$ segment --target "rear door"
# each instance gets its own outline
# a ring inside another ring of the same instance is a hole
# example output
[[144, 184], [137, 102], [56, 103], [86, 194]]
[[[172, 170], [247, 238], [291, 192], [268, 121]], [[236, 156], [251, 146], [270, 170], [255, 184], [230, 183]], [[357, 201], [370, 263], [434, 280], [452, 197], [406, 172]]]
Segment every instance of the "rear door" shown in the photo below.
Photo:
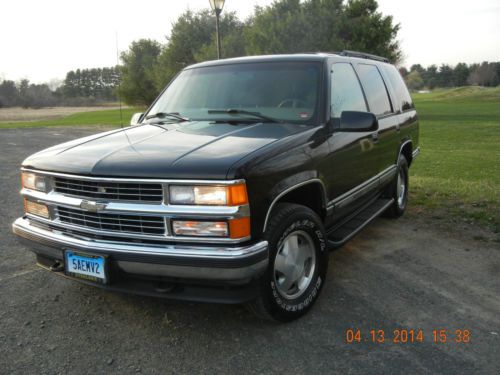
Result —
[[395, 112], [398, 120], [398, 124], [394, 138], [394, 149], [385, 156], [389, 161], [397, 161], [397, 155], [400, 145], [407, 141], [412, 141], [414, 148], [418, 143], [418, 124], [417, 117], [413, 102], [402, 77], [398, 70], [393, 65], [383, 64], [380, 68], [385, 81], [390, 89], [391, 98], [395, 108]]

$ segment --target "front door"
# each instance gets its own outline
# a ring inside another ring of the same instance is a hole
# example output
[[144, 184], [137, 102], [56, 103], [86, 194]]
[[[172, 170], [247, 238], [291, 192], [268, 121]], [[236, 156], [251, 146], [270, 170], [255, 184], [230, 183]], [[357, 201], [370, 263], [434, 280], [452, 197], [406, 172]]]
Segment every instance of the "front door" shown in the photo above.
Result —
[[329, 141], [331, 152], [327, 161], [328, 166], [325, 178], [327, 185], [329, 202], [328, 206], [329, 222], [335, 221], [343, 217], [357, 208], [369, 199], [376, 191], [378, 186], [376, 148], [376, 132], [339, 132], [334, 129], [339, 124], [342, 111], [368, 111], [368, 107], [359, 81], [351, 63], [334, 63], [331, 68], [331, 116], [334, 126]]

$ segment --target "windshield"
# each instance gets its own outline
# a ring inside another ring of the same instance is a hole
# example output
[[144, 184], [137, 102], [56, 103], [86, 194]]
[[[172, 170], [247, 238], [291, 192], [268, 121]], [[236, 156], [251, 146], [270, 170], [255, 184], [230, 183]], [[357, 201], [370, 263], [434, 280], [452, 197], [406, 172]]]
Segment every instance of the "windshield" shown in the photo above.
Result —
[[[263, 63], [244, 63], [195, 68], [182, 71], [163, 93], [148, 113], [151, 115], [157, 113], [175, 113], [192, 120], [232, 120], [265, 121], [249, 114], [244, 111], [257, 113], [270, 118], [283, 121], [297, 123], [312, 123], [317, 112], [321, 66], [320, 62], [265, 62]], [[230, 109], [234, 111], [223, 112]]]

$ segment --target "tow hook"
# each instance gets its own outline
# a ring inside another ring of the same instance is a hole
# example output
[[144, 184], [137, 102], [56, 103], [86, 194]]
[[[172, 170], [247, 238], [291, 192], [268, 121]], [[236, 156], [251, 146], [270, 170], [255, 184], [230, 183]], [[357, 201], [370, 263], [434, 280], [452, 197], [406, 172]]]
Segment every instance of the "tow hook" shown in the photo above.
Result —
[[59, 261], [55, 261], [53, 265], [49, 267], [50, 271], [57, 272], [62, 272], [64, 269], [64, 265]]

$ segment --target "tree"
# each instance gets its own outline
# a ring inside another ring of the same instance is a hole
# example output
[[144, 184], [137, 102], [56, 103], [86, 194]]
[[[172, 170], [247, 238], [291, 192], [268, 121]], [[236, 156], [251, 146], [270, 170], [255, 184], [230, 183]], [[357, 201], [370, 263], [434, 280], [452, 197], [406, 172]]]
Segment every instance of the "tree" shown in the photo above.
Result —
[[407, 86], [409, 90], [414, 91], [418, 90], [422, 88], [424, 84], [424, 82], [418, 70], [413, 70], [405, 77], [405, 81]]
[[121, 59], [123, 63], [121, 67], [122, 81], [120, 94], [127, 103], [132, 104], [149, 105], [156, 97], [159, 91], [155, 84], [155, 70], [161, 50], [161, 46], [158, 42], [147, 39], [142, 39], [132, 43], [128, 51], [121, 53]]
[[52, 106], [56, 104], [56, 102], [52, 92], [47, 84], [32, 84], [28, 86], [25, 105], [34, 108], [38, 108]]
[[17, 87], [19, 95], [19, 103], [22, 107], [26, 108], [29, 107], [29, 101], [30, 103], [28, 90], [29, 88], [29, 84], [30, 84], [28, 79], [22, 79], [17, 85]]
[[421, 64], [413, 64], [410, 68], [410, 72], [416, 71], [420, 74], [424, 73], [425, 71]]
[[3, 107], [16, 106], [19, 100], [19, 93], [14, 81], [4, 80], [0, 85], [0, 108]]
[[467, 83], [467, 79], [470, 73], [470, 71], [468, 65], [464, 63], [458, 63], [455, 67], [453, 72], [454, 76], [454, 79], [456, 86], [465, 86]]
[[[254, 16], [248, 21], [245, 31], [246, 51], [247, 55], [255, 55], [289, 53], [312, 51], [317, 50], [317, 43], [310, 40], [312, 25], [307, 22], [307, 18], [311, 18], [315, 12], [315, 9], [319, 6], [317, 1], [311, 2], [307, 2], [309, 12], [306, 17], [306, 4], [301, 4], [299, 0], [284, 0], [277, 1], [266, 7], [256, 7]], [[318, 33], [324, 33], [325, 30], [319, 25]], [[322, 25], [323, 16], [318, 20], [318, 24]], [[316, 40], [325, 40], [321, 36]]]
[[51, 91], [54, 92], [64, 84], [64, 81], [58, 78], [52, 78], [47, 84]]
[[[195, 13], [188, 11], [181, 15], [172, 27], [171, 34], [164, 49], [158, 59], [158, 63], [155, 70], [156, 88], [159, 91], [181, 70], [186, 66], [200, 61], [214, 59], [216, 58], [215, 41], [215, 17], [209, 10], [205, 10]], [[221, 45], [222, 54], [224, 58], [244, 55], [244, 41], [242, 37], [242, 32], [243, 24], [239, 21], [234, 13], [229, 12], [223, 14], [220, 21]]]
[[210, 41], [213, 27], [211, 15], [209, 11], [204, 11], [204, 17], [201, 12], [196, 14], [188, 10], [174, 23], [171, 32], [166, 48], [164, 48], [158, 59], [158, 63], [155, 70], [155, 79], [156, 89], [159, 91], [181, 70], [186, 66], [195, 62], [195, 53], [204, 45]]
[[494, 63], [490, 63], [494, 65], [495, 74], [495, 78], [492, 83], [492, 86], [496, 86], [500, 85], [500, 62], [496, 62]]
[[302, 2], [298, 0], [280, 0], [264, 8], [257, 7], [254, 16], [250, 19], [244, 32], [246, 44], [246, 51], [248, 55], [324, 51], [339, 51], [344, 49], [357, 50], [388, 57], [395, 62], [399, 61], [402, 55], [396, 37], [400, 25], [393, 25], [392, 16], [383, 16], [378, 10], [378, 3], [374, 0], [350, 0], [345, 4], [340, 0], [310, 0]]
[[[244, 31], [244, 24], [237, 19], [236, 14], [233, 12], [224, 15], [220, 24], [221, 44], [221, 48], [222, 58], [227, 58], [245, 56], [245, 43], [243, 31]], [[216, 35], [214, 31], [209, 42], [202, 46], [198, 51], [194, 53], [194, 61], [199, 62], [210, 60], [213, 60], [217, 58], [216, 41]]]
[[468, 79], [468, 82], [473, 85], [488, 86], [493, 86], [497, 78], [496, 71], [496, 66], [492, 63], [484, 62], [480, 65], [476, 65], [473, 69], [471, 67], [471, 72]]
[[345, 48], [367, 52], [386, 57], [394, 63], [398, 63], [402, 58], [402, 52], [396, 39], [400, 26], [399, 24], [393, 25], [393, 20], [392, 16], [384, 16], [379, 12], [377, 12], [378, 6], [376, 0], [349, 0], [345, 8], [345, 16], [343, 26], [340, 31], [340, 36], [345, 44]]
[[103, 101], [116, 100], [116, 89], [119, 84], [119, 67], [104, 67], [106, 68], [79, 69], [67, 73], [64, 81], [61, 87], [54, 90], [59, 97], [68, 99], [79, 98], [95, 99]]
[[442, 64], [439, 69], [439, 71], [436, 78], [436, 85], [440, 87], [451, 87], [455, 86], [455, 84], [453, 70], [450, 66], [446, 64]]
[[15, 105], [20, 105], [25, 108], [31, 107], [34, 108], [46, 107], [47, 106], [52, 106], [56, 104], [56, 99], [52, 92], [47, 84], [30, 84], [29, 79], [22, 79], [16, 86], [18, 99]]
[[422, 80], [423, 78], [424, 85], [431, 89], [433, 89], [437, 84], [438, 83], [437, 74], [438, 69], [436, 65], [431, 65], [423, 72], [421, 74]]

